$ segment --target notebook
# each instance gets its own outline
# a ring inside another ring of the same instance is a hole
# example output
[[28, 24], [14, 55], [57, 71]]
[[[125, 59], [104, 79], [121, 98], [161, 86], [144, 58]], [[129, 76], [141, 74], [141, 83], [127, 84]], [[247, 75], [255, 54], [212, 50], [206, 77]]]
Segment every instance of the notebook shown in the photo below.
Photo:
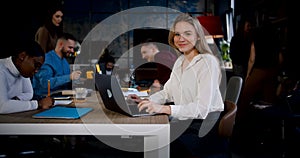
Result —
[[51, 108], [33, 115], [32, 117], [35, 118], [48, 118], [65, 119], [77, 119], [85, 115], [94, 109], [92, 108], [88, 108], [70, 107], [60, 106], [56, 106], [52, 108]]
[[96, 74], [95, 75], [95, 81], [98, 92], [99, 92], [105, 107], [110, 110], [116, 112], [130, 116], [134, 117], [154, 115], [155, 114], [149, 114], [149, 113], [145, 111], [145, 109], [140, 112], [137, 106], [137, 103], [133, 101], [127, 100], [126, 100], [120, 85], [117, 79], [114, 75]]

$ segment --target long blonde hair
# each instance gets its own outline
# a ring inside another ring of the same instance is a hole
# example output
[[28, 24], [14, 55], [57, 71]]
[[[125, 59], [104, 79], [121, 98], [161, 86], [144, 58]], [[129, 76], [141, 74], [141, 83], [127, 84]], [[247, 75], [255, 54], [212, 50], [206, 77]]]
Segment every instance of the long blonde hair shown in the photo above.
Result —
[[178, 50], [174, 43], [175, 29], [175, 25], [179, 22], [186, 22], [194, 26], [196, 32], [198, 37], [198, 39], [195, 45], [195, 47], [199, 52], [200, 53], [204, 54], [206, 53], [213, 54], [205, 38], [204, 32], [200, 23], [197, 19], [193, 17], [186, 13], [182, 13], [176, 18], [173, 24], [173, 25], [170, 30], [168, 39], [169, 45], [170, 45]]

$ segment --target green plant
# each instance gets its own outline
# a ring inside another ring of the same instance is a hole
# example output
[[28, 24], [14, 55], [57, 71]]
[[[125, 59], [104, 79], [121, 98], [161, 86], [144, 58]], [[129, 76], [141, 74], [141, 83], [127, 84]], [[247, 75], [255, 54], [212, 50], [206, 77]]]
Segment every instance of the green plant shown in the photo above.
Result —
[[228, 41], [222, 40], [220, 43], [220, 48], [222, 52], [222, 59], [225, 61], [231, 61], [229, 51], [230, 47], [230, 43]]

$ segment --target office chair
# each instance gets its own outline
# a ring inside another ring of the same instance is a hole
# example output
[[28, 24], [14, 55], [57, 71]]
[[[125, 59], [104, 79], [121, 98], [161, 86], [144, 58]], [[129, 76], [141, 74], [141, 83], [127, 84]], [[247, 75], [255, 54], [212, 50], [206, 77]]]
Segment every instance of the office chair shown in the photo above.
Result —
[[218, 129], [218, 133], [219, 141], [216, 141], [219, 143], [215, 146], [216, 148], [216, 152], [211, 155], [207, 156], [210, 157], [215, 157], [213, 156], [225, 158], [230, 158], [232, 157], [230, 143], [230, 139], [232, 135], [234, 127], [237, 109], [237, 105], [233, 102], [228, 100], [225, 100], [224, 105], [225, 106], [224, 110], [221, 114], [221, 119], [220, 117], [219, 123], [217, 127]]
[[235, 119], [237, 110], [237, 106], [234, 102], [227, 100], [225, 100], [225, 106], [224, 113], [220, 120], [219, 124], [218, 129], [219, 136], [227, 138], [230, 138], [232, 134], [234, 125], [235, 123]]
[[[227, 84], [225, 99], [227, 101], [231, 101], [236, 105], [238, 101], [240, 94], [242, 86], [243, 80], [240, 76], [232, 76], [229, 80]], [[214, 123], [211, 122], [216, 122], [216, 121], [219, 117], [220, 113], [210, 113], [204, 121], [203, 121], [201, 126], [199, 130], [199, 137], [203, 137], [213, 128], [214, 124]]]
[[243, 81], [242, 77], [238, 76], [231, 76], [227, 84], [225, 99], [226, 100], [232, 101], [235, 104], [237, 104], [240, 94], [242, 86]]
[[202, 138], [205, 138], [200, 141], [203, 141], [202, 145], [204, 146], [199, 149], [199, 150], [203, 150], [196, 154], [198, 155], [193, 155], [192, 158], [209, 158], [213, 157], [224, 158], [230, 158], [232, 157], [230, 144], [230, 139], [232, 135], [234, 127], [236, 114], [237, 110], [237, 105], [233, 102], [225, 99], [224, 104], [224, 111], [221, 112], [220, 117], [217, 123], [213, 128], [214, 128], [212, 132]]

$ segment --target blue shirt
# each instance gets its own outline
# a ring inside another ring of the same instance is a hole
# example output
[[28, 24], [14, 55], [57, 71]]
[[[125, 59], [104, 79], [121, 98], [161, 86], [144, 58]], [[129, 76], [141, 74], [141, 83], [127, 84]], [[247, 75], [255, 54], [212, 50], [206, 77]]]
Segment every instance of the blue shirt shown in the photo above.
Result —
[[45, 54], [45, 61], [38, 72], [34, 75], [32, 81], [34, 92], [34, 98], [36, 98], [37, 99], [47, 95], [48, 91], [48, 80], [50, 80], [50, 86], [51, 92], [59, 90], [62, 90], [71, 89], [70, 68], [70, 66], [66, 59], [64, 58], [59, 57], [54, 50], [53, 50]]

